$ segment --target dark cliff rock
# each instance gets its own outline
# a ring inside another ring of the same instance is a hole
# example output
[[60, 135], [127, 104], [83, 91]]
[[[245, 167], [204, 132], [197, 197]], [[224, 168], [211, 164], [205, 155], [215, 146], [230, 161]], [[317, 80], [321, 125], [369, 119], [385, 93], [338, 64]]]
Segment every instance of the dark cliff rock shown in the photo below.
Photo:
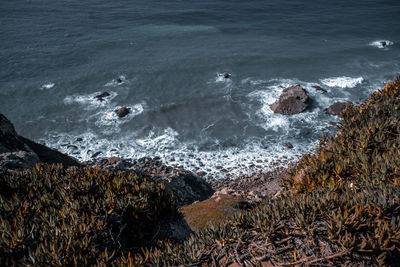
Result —
[[310, 105], [312, 101], [308, 96], [306, 92], [300, 85], [295, 85], [297, 86], [292, 86], [283, 90], [282, 94], [280, 95], [279, 100], [272, 104], [270, 107], [274, 113], [278, 113], [286, 115], [290, 115], [300, 113], [306, 110]]
[[175, 168], [164, 165], [158, 158], [143, 158], [136, 160], [123, 159], [116, 157], [112, 157], [107, 159], [101, 159], [94, 161], [85, 163], [90, 166], [97, 166], [104, 169], [111, 170], [117, 170], [137, 173], [157, 183], [163, 183], [167, 189], [172, 191], [177, 199], [180, 206], [187, 205], [197, 201], [202, 201], [212, 196], [214, 192], [210, 184], [197, 175], [189, 171], [179, 168]]
[[12, 123], [2, 114], [0, 114], [0, 172], [14, 171], [18, 169], [30, 168], [34, 166], [38, 163], [61, 163], [64, 167], [75, 166], [80, 166], [79, 162], [71, 157], [64, 154], [58, 151], [37, 143], [18, 135]]

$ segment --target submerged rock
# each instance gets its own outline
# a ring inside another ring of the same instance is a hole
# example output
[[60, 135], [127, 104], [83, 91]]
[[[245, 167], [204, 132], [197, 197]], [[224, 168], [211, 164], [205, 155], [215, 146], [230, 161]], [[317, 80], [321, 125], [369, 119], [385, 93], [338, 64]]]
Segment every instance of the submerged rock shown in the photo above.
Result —
[[339, 116], [341, 113], [342, 112], [348, 108], [353, 106], [352, 102], [348, 101], [346, 102], [336, 102], [330, 106], [326, 109], [325, 110], [326, 113], [330, 115], [332, 115]]
[[130, 109], [124, 106], [125, 107], [122, 107], [116, 110], [115, 111], [118, 117], [120, 118], [124, 117], [130, 113]]
[[315, 85], [311, 87], [315, 89], [318, 91], [320, 91], [324, 93], [328, 93], [326, 92], [328, 91], [323, 88], [317, 85]]
[[310, 105], [312, 101], [308, 96], [306, 92], [300, 85], [295, 85], [297, 86], [292, 86], [288, 88], [284, 89], [278, 100], [270, 106], [270, 107], [274, 113], [278, 113], [286, 115], [290, 115], [300, 113], [306, 110]]

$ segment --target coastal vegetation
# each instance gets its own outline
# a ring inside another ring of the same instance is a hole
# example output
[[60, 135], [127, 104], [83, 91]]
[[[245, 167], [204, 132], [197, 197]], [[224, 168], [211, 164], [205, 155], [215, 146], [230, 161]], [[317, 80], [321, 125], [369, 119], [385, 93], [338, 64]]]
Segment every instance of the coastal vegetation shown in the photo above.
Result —
[[0, 179], [0, 222], [1, 226], [0, 243], [0, 264], [5, 265], [15, 264], [28, 265], [142, 265], [173, 266], [178, 265], [211, 266], [228, 265], [236, 262], [242, 266], [270, 266], [359, 264], [368, 266], [381, 265], [395, 265], [400, 257], [400, 78], [393, 82], [389, 82], [380, 90], [372, 94], [365, 103], [350, 107], [341, 114], [342, 118], [336, 136], [323, 138], [316, 150], [303, 156], [288, 178], [283, 181], [281, 194], [275, 198], [267, 198], [262, 204], [197, 230], [184, 242], [154, 238], [159, 224], [168, 219], [181, 218], [174, 196], [166, 190], [163, 185], [150, 182], [140, 175], [105, 171], [98, 168], [83, 168], [73, 167], [66, 170], [59, 165], [42, 165], [11, 175], [3, 175]]

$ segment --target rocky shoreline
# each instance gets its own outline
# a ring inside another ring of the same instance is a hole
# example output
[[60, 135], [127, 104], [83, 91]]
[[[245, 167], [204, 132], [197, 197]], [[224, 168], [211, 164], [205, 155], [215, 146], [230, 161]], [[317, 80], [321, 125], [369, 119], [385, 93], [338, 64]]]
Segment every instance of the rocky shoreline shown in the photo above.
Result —
[[260, 167], [250, 174], [244, 174], [234, 178], [216, 179], [209, 174], [200, 172], [194, 173], [177, 166], [172, 167], [163, 164], [159, 158], [124, 159], [117, 157], [113, 157], [81, 162], [58, 151], [32, 141], [17, 134], [13, 125], [4, 115], [0, 114], [0, 173], [12, 173], [19, 170], [31, 168], [40, 163], [61, 164], [65, 167], [84, 167], [99, 168], [111, 171], [120, 171], [138, 174], [156, 183], [161, 183], [175, 195], [179, 207], [185, 207], [186, 213], [191, 205], [205, 201], [218, 203], [221, 199], [235, 199], [230, 205], [235, 205], [240, 202], [240, 206], [234, 208], [227, 206], [221, 208], [233, 212], [253, 206], [268, 197], [273, 197], [279, 194], [281, 180], [288, 175], [291, 164], [287, 168], [279, 167], [280, 161], [271, 164], [277, 168], [271, 171], [263, 171]]
[[[297, 164], [285, 158], [279, 159], [269, 164], [269, 171], [265, 171], [265, 164], [261, 159], [249, 166], [249, 171], [245, 173], [240, 173], [234, 178], [230, 173], [229, 168], [225, 169], [223, 166], [217, 168], [219, 173], [224, 173], [225, 179], [218, 179], [211, 173], [200, 170], [196, 173], [189, 171], [178, 165], [170, 166], [165, 165], [159, 158], [124, 159], [119, 157], [101, 158], [93, 157], [92, 161], [80, 162], [74, 158], [23, 137], [17, 134], [12, 124], [4, 115], [0, 114], [0, 173], [11, 172], [21, 169], [31, 168], [39, 163], [61, 164], [65, 167], [77, 166], [99, 168], [112, 171], [132, 172], [143, 176], [156, 183], [163, 183], [167, 189], [173, 192], [180, 207], [207, 200], [217, 201], [225, 197], [235, 197], [252, 205], [266, 199], [279, 195], [281, 189], [280, 184], [283, 178], [287, 177], [290, 169]], [[299, 84], [283, 90], [281, 96], [270, 108], [275, 112], [288, 115], [303, 112], [308, 108], [312, 102], [307, 93]], [[331, 115], [338, 116], [346, 109], [352, 106], [351, 102], [340, 103], [336, 102], [324, 111]], [[95, 97], [99, 101], [103, 101], [103, 98], [109, 96], [108, 91]], [[289, 142], [284, 145], [289, 149], [293, 147]], [[324, 88], [316, 88], [324, 94]], [[100, 151], [95, 154], [103, 153]]]

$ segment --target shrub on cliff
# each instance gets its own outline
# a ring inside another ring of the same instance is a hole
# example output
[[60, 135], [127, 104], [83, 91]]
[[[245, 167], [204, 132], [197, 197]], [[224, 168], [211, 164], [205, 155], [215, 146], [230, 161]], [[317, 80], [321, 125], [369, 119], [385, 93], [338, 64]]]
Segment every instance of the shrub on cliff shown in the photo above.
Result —
[[163, 184], [156, 184], [136, 175], [119, 172], [109, 172], [98, 169], [78, 168], [63, 169], [60, 165], [37, 165], [35, 168], [10, 175], [0, 177], [0, 266], [19, 265], [86, 265], [111, 263], [117, 258], [123, 257], [127, 264], [130, 256], [129, 252], [135, 252], [141, 247], [152, 245], [157, 225], [164, 219], [168, 218], [173, 219], [179, 216], [176, 203], [174, 197], [164, 189]]

